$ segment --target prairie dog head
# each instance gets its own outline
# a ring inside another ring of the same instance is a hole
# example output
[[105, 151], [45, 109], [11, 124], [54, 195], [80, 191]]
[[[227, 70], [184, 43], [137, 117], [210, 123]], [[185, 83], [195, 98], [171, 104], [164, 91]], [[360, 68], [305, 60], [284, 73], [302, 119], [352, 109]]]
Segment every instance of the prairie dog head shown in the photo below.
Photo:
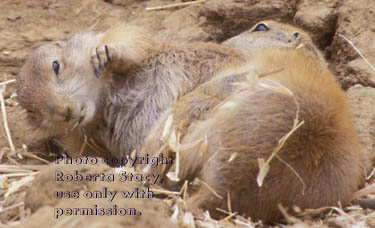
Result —
[[315, 46], [312, 41], [309, 35], [304, 31], [296, 27], [274, 21], [260, 21], [249, 30], [236, 36], [229, 39], [222, 43], [235, 49], [241, 53], [246, 56], [251, 56], [257, 51], [261, 50], [265, 48], [304, 48], [309, 51], [319, 59], [319, 60], [324, 61], [324, 60], [320, 52]]
[[94, 118], [97, 111], [103, 101], [104, 83], [96, 77], [92, 66], [90, 63], [90, 48], [98, 44], [101, 36], [92, 33], [73, 36], [70, 40], [59, 41], [36, 48], [32, 52], [27, 58], [19, 74], [17, 82], [17, 92], [20, 105], [26, 109], [30, 118], [34, 124], [51, 131], [70, 129], [76, 126], [85, 126]]

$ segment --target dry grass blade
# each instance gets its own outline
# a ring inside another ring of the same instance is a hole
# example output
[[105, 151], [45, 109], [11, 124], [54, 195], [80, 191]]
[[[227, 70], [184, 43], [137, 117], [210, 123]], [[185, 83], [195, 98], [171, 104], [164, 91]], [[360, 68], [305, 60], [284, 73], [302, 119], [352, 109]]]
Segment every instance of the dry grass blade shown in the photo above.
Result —
[[293, 167], [286, 162], [277, 155], [276, 154], [276, 158], [279, 160], [285, 165], [295, 174], [302, 184], [302, 195], [304, 195], [305, 191], [305, 184], [302, 178]]
[[176, 180], [179, 181], [179, 177], [180, 163], [180, 139], [181, 135], [179, 131], [177, 134], [177, 138], [176, 153]]
[[[305, 122], [301, 121], [297, 126], [293, 126], [292, 130], [283, 137], [281, 139], [276, 147], [272, 152], [271, 155], [265, 163], [259, 163], [260, 165], [260, 170], [257, 177], [257, 181], [259, 186], [261, 187], [264, 179], [266, 176], [268, 172], [270, 167], [269, 165], [273, 158], [277, 156], [278, 153], [281, 149], [285, 143], [288, 138]], [[291, 170], [295, 172], [293, 173], [296, 173], [294, 169]], [[300, 176], [298, 175], [296, 176], [300, 178]], [[304, 185], [304, 183], [302, 180], [302, 184]]]
[[[294, 101], [296, 105], [296, 114], [293, 125], [291, 130], [279, 140], [278, 144], [274, 149], [269, 157], [265, 163], [263, 159], [258, 160], [260, 170], [257, 176], [257, 182], [259, 187], [261, 187], [263, 183], [264, 179], [267, 175], [270, 168], [269, 164], [278, 154], [281, 149], [284, 145], [288, 138], [300, 127], [304, 124], [304, 121], [299, 122], [299, 109], [300, 111], [299, 105], [295, 97], [293, 92], [291, 90], [280, 84], [275, 82], [271, 82], [275, 85], [271, 85], [266, 83], [258, 83], [259, 85], [263, 87], [271, 90], [277, 93], [283, 94], [287, 96], [292, 96]], [[290, 165], [285, 162], [282, 162], [285, 164], [293, 171], [302, 182], [303, 186], [303, 194], [304, 192], [304, 187], [305, 185], [302, 179], [298, 174]]]
[[186, 180], [180, 192], [183, 194], [183, 201], [186, 202], [187, 198], [188, 183], [188, 181]]
[[194, 217], [192, 213], [191, 212], [187, 212], [185, 213], [184, 213], [182, 221], [182, 227], [191, 228], [195, 228], [196, 226], [195, 227]]
[[289, 96], [293, 96], [294, 98], [294, 94], [291, 90], [284, 86], [274, 81], [270, 80], [264, 80], [266, 81], [259, 82], [256, 84], [264, 88], [272, 90], [274, 92], [284, 95]]
[[49, 165], [47, 164], [43, 164], [45, 165], [19, 165], [20, 168], [31, 171], [39, 171], [43, 169]]
[[4, 174], [1, 176], [8, 178], [17, 177], [21, 177], [30, 176], [30, 173], [26, 172], [27, 173], [16, 173], [8, 174]]
[[174, 114], [170, 114], [167, 119], [164, 125], [164, 127], [162, 131], [161, 141], [166, 142], [169, 137], [169, 136], [171, 132], [172, 125], [174, 116], [172, 115]]
[[296, 48], [296, 49], [300, 49], [305, 47], [305, 44], [299, 44]]
[[50, 162], [42, 158], [41, 158], [34, 154], [27, 151], [22, 151], [24, 152], [20, 153], [26, 157], [33, 158], [43, 162], [44, 163], [49, 164]]
[[84, 135], [84, 143], [83, 141], [82, 145], [80, 149], [79, 156], [82, 156], [86, 147], [87, 143], [88, 145], [87, 141], [87, 137], [88, 136]]
[[[219, 221], [219, 223], [222, 223], [229, 222], [230, 219], [236, 217], [239, 222], [238, 217], [241, 217], [237, 215], [237, 212], [232, 212], [224, 210], [220, 208], [216, 208], [216, 210], [225, 214], [227, 214], [227, 216]], [[249, 227], [248, 225], [252, 222], [246, 220], [245, 218], [244, 221], [240, 221], [244, 224], [246, 224], [245, 226]], [[248, 222], [249, 224], [247, 224]], [[253, 226], [249, 226], [251, 227]]]
[[[180, 150], [183, 151], [188, 150], [193, 148], [199, 144], [203, 145], [201, 144], [204, 143], [204, 139], [199, 139], [199, 140], [192, 142], [188, 143], [180, 144]], [[207, 142], [208, 144], [208, 141]]]
[[173, 212], [170, 218], [170, 220], [171, 220], [173, 224], [178, 224], [178, 222], [179, 208], [177, 204], [175, 204], [173, 208]]
[[230, 194], [231, 193], [227, 192], [227, 202], [228, 210], [231, 214], [232, 212], [231, 201]]
[[199, 153], [201, 157], [205, 157], [207, 155], [208, 149], [208, 142], [207, 135], [205, 135], [203, 143], [200, 146]]
[[5, 82], [0, 82], [0, 87], [6, 85], [10, 83], [16, 82], [16, 79], [10, 79], [12, 80], [3, 81]]
[[228, 163], [230, 163], [237, 157], [238, 153], [236, 152], [234, 152], [234, 154], [233, 152], [228, 160]]
[[257, 183], [259, 187], [261, 187], [265, 178], [269, 171], [270, 167], [270, 165], [269, 164], [265, 162], [263, 158], [258, 158], [258, 162], [259, 170], [257, 177]]
[[287, 223], [291, 224], [292, 223], [302, 223], [302, 221], [293, 216], [289, 215], [286, 209], [280, 204], [278, 204], [278, 209], [279, 209], [281, 213], [284, 217]]
[[[322, 208], [310, 209], [305, 209], [304, 212], [300, 213], [299, 216], [304, 216], [306, 215], [315, 216], [324, 212], [330, 209], [337, 212], [338, 214], [347, 218], [353, 224], [357, 223], [356, 222], [355, 219], [354, 219], [341, 209], [342, 208], [336, 207], [320, 207]], [[332, 211], [329, 213], [330, 214]]]
[[[180, 135], [181, 137], [180, 132], [178, 132], [175, 140], [174, 138], [172, 144], [171, 142], [169, 148], [175, 151], [176, 156], [175, 171], [169, 171], [166, 176], [171, 180], [175, 182], [176, 182], [180, 181], [179, 177], [180, 163]], [[172, 136], [175, 135], [176, 134], [171, 134]], [[169, 139], [171, 140], [172, 137]], [[173, 148], [174, 147], [176, 148]]]
[[7, 148], [2, 148], [0, 151], [0, 165], [2, 162], [2, 157], [3, 159], [5, 152], [6, 154]]
[[87, 144], [87, 145], [97, 153], [100, 155], [105, 156], [106, 154], [105, 150], [100, 147], [94, 140], [95, 139], [89, 138]]
[[155, 193], [158, 194], [173, 195], [179, 196], [182, 194], [179, 192], [177, 192], [160, 189], [152, 188], [150, 190]]
[[159, 10], [165, 9], [178, 7], [183, 6], [191, 5], [193, 4], [202, 3], [206, 1], [207, 0], [199, 0], [195, 1], [187, 2], [183, 3], [179, 3], [167, 5], [160, 6], [150, 7], [145, 8], [146, 11]]
[[3, 93], [5, 90], [5, 86], [3, 85], [0, 90], [0, 97], [1, 109], [3, 121], [3, 125], [6, 133], [9, 145], [12, 153], [15, 154], [16, 154], [16, 152], [11, 136], [8, 124], [6, 112], [5, 107], [5, 102], [4, 98]]
[[8, 189], [4, 196], [6, 198], [10, 195], [17, 191], [23, 186], [31, 182], [34, 178], [34, 176], [39, 172], [33, 172], [35, 173], [27, 174], [29, 175], [17, 181], [12, 181], [9, 188]]
[[374, 167], [370, 174], [366, 177], [366, 180], [370, 180], [374, 175], [375, 173], [375, 169]]
[[221, 222], [228, 222], [229, 220], [237, 215], [237, 212], [233, 213], [232, 213], [219, 221], [219, 222], [223, 223]]
[[24, 169], [19, 167], [20, 166], [8, 165], [0, 165], [0, 173], [21, 173], [19, 172], [28, 173], [32, 173], [32, 171], [28, 169]]
[[355, 200], [360, 198], [363, 197], [364, 197], [370, 194], [374, 194], [375, 192], [375, 183], [374, 183], [370, 185], [365, 187], [366, 188], [363, 188], [358, 191], [353, 193], [351, 197], [351, 200]]
[[18, 207], [24, 206], [24, 202], [21, 202], [17, 203], [8, 207], [1, 209], [0, 212], [1, 213], [11, 210]]
[[336, 207], [329, 207], [334, 210], [339, 214], [342, 216], [346, 217], [352, 224], [355, 224], [356, 222], [355, 220], [340, 208]]
[[281, 72], [285, 69], [281, 68], [278, 68], [278, 69], [273, 70], [269, 72], [265, 72], [258, 75], [259, 78], [261, 78], [274, 74]]
[[352, 46], [353, 48], [360, 56], [370, 67], [375, 73], [375, 68], [367, 59], [354, 44], [353, 42], [343, 35], [339, 34], [337, 35], [342, 38]]
[[306, 209], [302, 212], [298, 214], [300, 216], [304, 216], [308, 215], [315, 216], [322, 213], [323, 212], [324, 212], [332, 208], [328, 207], [320, 207], [322, 208], [310, 209]]
[[235, 224], [240, 226], [243, 227], [254, 228], [256, 227], [252, 225], [251, 222], [247, 221], [248, 222], [245, 222], [241, 220], [235, 219], [234, 222]]
[[201, 180], [197, 178], [195, 179], [202, 184], [211, 192], [217, 197], [221, 199], [225, 199], [224, 198], [214, 191], [214, 189], [208, 185], [208, 184]]
[[216, 210], [223, 213], [227, 215], [231, 215], [232, 213], [223, 209], [219, 208], [216, 208]]

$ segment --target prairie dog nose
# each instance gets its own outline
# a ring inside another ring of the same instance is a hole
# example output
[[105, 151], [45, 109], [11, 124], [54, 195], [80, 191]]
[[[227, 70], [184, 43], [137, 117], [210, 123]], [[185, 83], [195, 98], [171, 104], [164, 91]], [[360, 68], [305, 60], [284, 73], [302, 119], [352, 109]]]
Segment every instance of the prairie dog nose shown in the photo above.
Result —
[[51, 113], [50, 114], [51, 120], [56, 123], [54, 124], [62, 125], [71, 124], [79, 119], [80, 115], [80, 108], [79, 106], [74, 104], [75, 103], [68, 103], [67, 101], [67, 103], [57, 106], [50, 108]]
[[68, 122], [72, 120], [74, 111], [73, 107], [69, 105], [66, 105], [53, 109], [54, 110], [52, 114], [52, 120], [54, 120], [56, 122]]

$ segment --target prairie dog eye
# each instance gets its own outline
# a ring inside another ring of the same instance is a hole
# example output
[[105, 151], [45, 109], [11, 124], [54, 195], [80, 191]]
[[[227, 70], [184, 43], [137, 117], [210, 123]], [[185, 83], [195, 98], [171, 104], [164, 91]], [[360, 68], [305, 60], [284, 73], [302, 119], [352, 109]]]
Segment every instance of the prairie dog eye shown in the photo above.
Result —
[[255, 27], [253, 31], [255, 32], [258, 31], [268, 31], [269, 29], [265, 24], [261, 23], [259, 24]]
[[60, 65], [58, 61], [53, 61], [52, 66], [53, 69], [56, 75], [56, 77], [59, 73]]

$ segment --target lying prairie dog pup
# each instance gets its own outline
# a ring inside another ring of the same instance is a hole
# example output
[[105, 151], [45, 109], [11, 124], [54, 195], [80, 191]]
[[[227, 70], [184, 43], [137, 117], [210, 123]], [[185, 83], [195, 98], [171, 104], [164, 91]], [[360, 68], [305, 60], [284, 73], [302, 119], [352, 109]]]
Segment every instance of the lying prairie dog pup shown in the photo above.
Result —
[[[316, 54], [317, 49], [305, 44], [294, 46], [284, 45], [309, 36], [300, 30], [297, 37], [290, 36], [291, 41], [284, 43], [273, 32], [275, 27], [286, 29], [282, 34], [277, 30], [278, 35], [285, 37], [297, 28], [272, 22], [272, 27], [268, 27], [268, 23], [260, 22], [245, 36], [250, 39], [253, 33], [257, 39], [265, 38], [261, 47], [249, 55], [248, 62], [239, 67], [229, 67], [210, 81], [205, 83], [189, 94], [180, 99], [174, 108], [164, 115], [158, 128], [154, 128], [140, 154], [160, 150], [164, 153], [179, 150], [178, 170], [176, 164], [168, 169], [155, 169], [150, 172], [162, 172], [172, 178], [164, 186], [170, 189], [179, 189], [186, 180], [191, 182], [197, 177], [201, 183], [188, 201], [188, 206], [194, 211], [200, 208], [209, 211], [214, 218], [228, 216], [216, 209], [218, 208], [228, 211], [229, 194], [231, 211], [270, 223], [278, 221], [281, 217], [278, 203], [289, 209], [296, 205], [302, 209], [329, 206], [345, 205], [349, 203], [351, 194], [362, 184], [364, 178], [365, 154], [361, 150], [348, 103], [344, 94], [320, 54]], [[258, 177], [260, 159], [265, 162], [271, 158], [269, 171]], [[278, 145], [283, 137], [287, 137], [285, 143]], [[253, 50], [249, 41], [249, 50]], [[264, 41], [269, 42], [269, 48]], [[276, 155], [272, 156], [274, 150]]]
[[28, 112], [30, 122], [35, 128], [35, 134], [48, 138], [57, 138], [71, 156], [80, 156], [84, 135], [117, 158], [130, 154], [134, 149], [138, 150], [143, 144], [145, 137], [163, 112], [181, 96], [191, 91], [197, 86], [208, 80], [227, 65], [235, 65], [244, 61], [240, 54], [225, 46], [211, 43], [205, 43], [177, 44], [154, 41], [148, 34], [138, 27], [130, 26], [118, 26], [104, 33], [90, 33], [76, 35], [69, 39], [44, 45], [34, 50], [27, 58], [20, 72], [17, 82], [17, 90], [19, 102]]

